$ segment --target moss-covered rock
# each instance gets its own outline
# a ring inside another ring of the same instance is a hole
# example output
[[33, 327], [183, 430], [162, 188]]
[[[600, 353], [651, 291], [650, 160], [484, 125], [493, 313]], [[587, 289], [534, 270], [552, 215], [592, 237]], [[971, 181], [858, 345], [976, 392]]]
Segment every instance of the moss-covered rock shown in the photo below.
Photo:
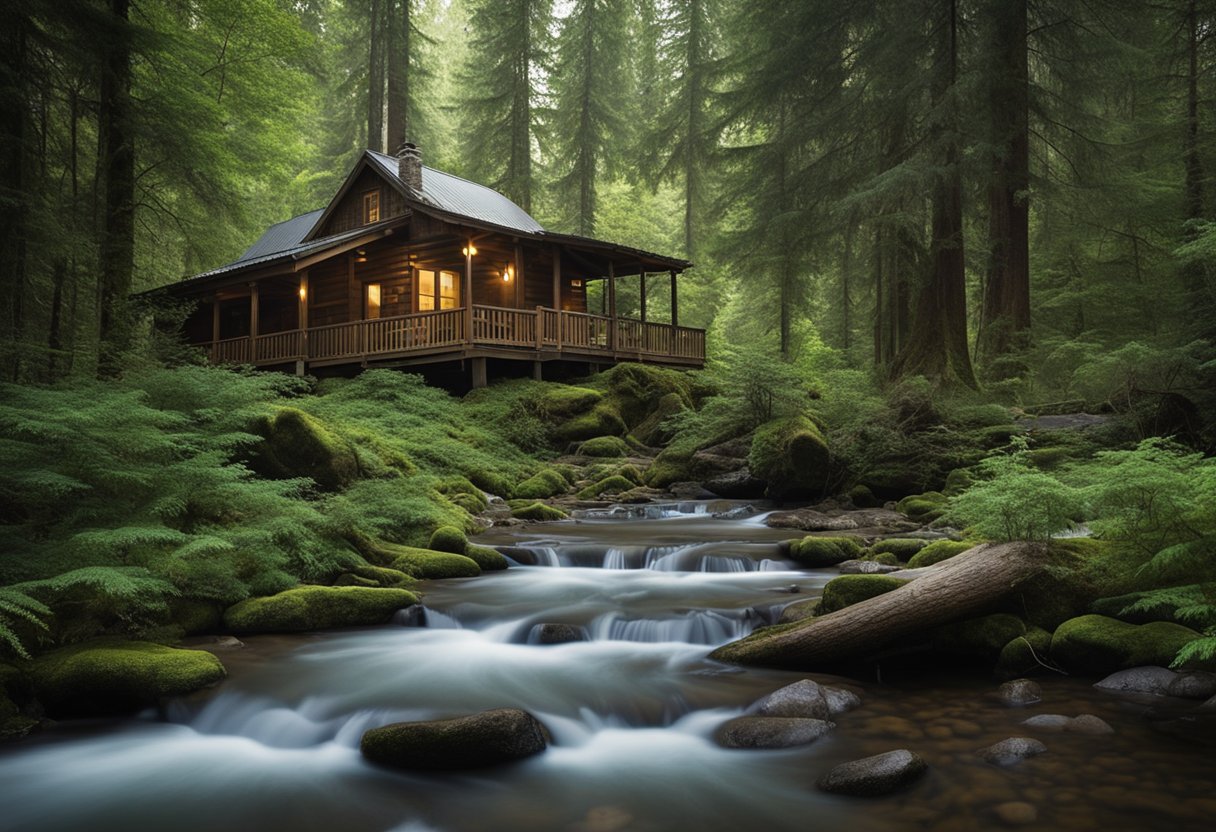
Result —
[[224, 667], [214, 655], [205, 651], [180, 649], [143, 641], [101, 640], [58, 649], [38, 657], [29, 666], [29, 674], [36, 698], [53, 718], [115, 715], [129, 713], [154, 704], [164, 698], [184, 695], [219, 682], [226, 676]]
[[472, 543], [469, 543], [464, 553], [466, 557], [472, 559], [484, 571], [500, 571], [508, 568], [509, 564], [506, 557], [493, 548]]
[[619, 458], [627, 456], [630, 451], [629, 445], [622, 439], [616, 436], [600, 436], [582, 442], [578, 448], [578, 455], [601, 458]]
[[458, 718], [421, 722], [398, 723], [372, 729], [364, 733], [359, 747], [363, 756], [377, 764], [411, 770], [460, 770], [482, 768], [518, 760], [544, 751], [547, 745], [544, 727], [531, 715], [519, 709], [504, 708]]
[[978, 544], [974, 541], [939, 540], [928, 544], [916, 553], [908, 562], [908, 568], [918, 568], [930, 566], [956, 556]]
[[410, 576], [399, 570], [385, 567], [370, 565], [360, 565], [350, 571], [355, 575], [364, 579], [374, 581], [376, 585], [389, 588], [408, 588], [413, 585], [414, 581]]
[[859, 483], [849, 490], [848, 497], [851, 503], [858, 508], [875, 508], [882, 506], [882, 501], [877, 498], [868, 486]]
[[543, 392], [533, 400], [533, 405], [538, 416], [550, 422], [562, 421], [592, 409], [603, 397], [599, 391], [580, 386], [555, 384], [547, 386]]
[[1153, 603], [1144, 604], [1142, 608], [1128, 612], [1129, 607], [1142, 602], [1147, 598], [1152, 598], [1156, 593], [1145, 591], [1131, 593], [1094, 600], [1087, 611], [1114, 618], [1131, 623], [1142, 624], [1157, 621], [1176, 623], [1183, 623], [1177, 619], [1177, 605], [1166, 599]]
[[952, 470], [947, 476], [943, 491], [947, 496], [951, 496], [961, 493], [971, 487], [974, 483], [974, 479], [969, 470], [962, 468]]
[[818, 606], [816, 610], [816, 615], [825, 615], [894, 590], [909, 582], [884, 575], [874, 575], [858, 574], [856, 575], [843, 575], [828, 582], [825, 586]]
[[417, 597], [408, 590], [357, 586], [330, 587], [303, 586], [265, 597], [247, 599], [225, 610], [224, 621], [227, 628], [237, 633], [282, 632], [301, 632], [352, 626], [363, 626], [386, 623], [397, 610], [417, 603]]
[[889, 538], [878, 541], [869, 547], [869, 555], [876, 555], [890, 553], [901, 562], [907, 562], [929, 543], [925, 540], [912, 538]]
[[606, 387], [607, 399], [611, 401], [627, 426], [632, 427], [642, 423], [659, 408], [662, 401], [666, 396], [675, 394], [684, 406], [691, 406], [693, 402], [689, 377], [684, 372], [647, 365], [632, 363], [622, 363], [614, 366], [600, 375], [598, 381]]
[[512, 508], [511, 515], [518, 519], [537, 521], [554, 521], [567, 519], [569, 515], [560, 509], [538, 502], [529, 505]]
[[934, 633], [932, 641], [933, 648], [937, 652], [976, 657], [995, 661], [1009, 642], [1025, 634], [1028, 630], [1026, 623], [1016, 616], [1006, 613], [997, 613], [981, 617], [952, 623], [939, 628]]
[[554, 439], [558, 441], [582, 441], [602, 436], [619, 436], [624, 434], [627, 429], [623, 419], [610, 402], [601, 401], [589, 411], [570, 418], [556, 427], [553, 432]]
[[1049, 631], [1030, 624], [1025, 633], [1012, 639], [1001, 650], [995, 670], [996, 675], [1003, 679], [1011, 679], [1041, 673], [1047, 670], [1050, 659], [1050, 650], [1052, 635]]
[[665, 420], [688, 409], [686, 401], [680, 394], [672, 392], [662, 396], [653, 410], [631, 429], [631, 433], [638, 441], [647, 446], [654, 447], [663, 446], [670, 442], [674, 435], [670, 427], [664, 425]]
[[1047, 630], [1054, 630], [1065, 621], [1090, 611], [1092, 599], [1096, 593], [1081, 571], [1056, 567], [1020, 583], [1015, 587], [1011, 597], [1012, 605], [1016, 612], [1030, 622]]
[[501, 472], [486, 470], [470, 471], [467, 478], [480, 490], [487, 493], [507, 498], [512, 497], [512, 484], [511, 479]]
[[808, 536], [800, 540], [789, 541], [789, 557], [802, 565], [814, 568], [834, 566], [847, 560], [858, 558], [863, 551], [863, 547], [856, 539], [848, 537], [830, 537]]
[[921, 494], [913, 495], [901, 499], [895, 508], [910, 518], [919, 522], [928, 523], [941, 517], [945, 511], [948, 498], [940, 491], [929, 491]]
[[538, 500], [566, 493], [569, 486], [567, 481], [561, 472], [553, 468], [546, 467], [516, 485], [513, 491], [513, 496], [518, 499]]
[[813, 598], [792, 603], [783, 608], [777, 623], [781, 625], [792, 623], [813, 617], [820, 602], [818, 598]]
[[605, 494], [615, 494], [631, 490], [636, 484], [625, 477], [618, 475], [614, 475], [595, 482], [579, 491], [577, 495], [579, 499], [584, 500], [594, 499]]
[[1050, 650], [1052, 661], [1071, 672], [1101, 675], [1128, 668], [1149, 665], [1168, 666], [1182, 647], [1201, 636], [1195, 631], [1177, 624], [1159, 622], [1137, 625], [1100, 615], [1090, 614], [1067, 620], [1053, 634]]
[[381, 551], [390, 558], [391, 567], [413, 578], [426, 579], [435, 579], [465, 577], [477, 577], [481, 572], [476, 562], [463, 554], [436, 551], [431, 549], [392, 544], [380, 544]]
[[900, 559], [894, 554], [890, 552], [880, 552], [866, 555], [861, 559], [887, 566], [899, 566], [901, 563]]
[[337, 490], [353, 482], [359, 475], [359, 463], [355, 448], [315, 417], [298, 409], [285, 407], [278, 410], [272, 415], [257, 419], [252, 426], [252, 432], [263, 437], [263, 443], [256, 448], [249, 462], [251, 468], [265, 476], [276, 478], [309, 477], [325, 490]]
[[463, 508], [471, 514], [477, 514], [487, 508], [488, 502], [482, 489], [465, 477], [459, 476], [443, 478], [435, 488], [451, 502]]
[[765, 481], [768, 485], [767, 492], [770, 496], [779, 497], [796, 494], [809, 495], [822, 493], [827, 486], [830, 476], [828, 447], [818, 427], [804, 415], [770, 421], [756, 430], [748, 457], [749, 468], [753, 476]]
[[452, 526], [439, 526], [432, 534], [428, 546], [431, 550], [459, 554], [464, 554], [469, 542], [463, 530]]

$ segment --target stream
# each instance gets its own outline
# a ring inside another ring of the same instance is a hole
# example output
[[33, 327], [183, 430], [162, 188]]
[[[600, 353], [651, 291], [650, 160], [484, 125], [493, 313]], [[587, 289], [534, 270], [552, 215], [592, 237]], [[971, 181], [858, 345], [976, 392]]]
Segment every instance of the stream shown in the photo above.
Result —
[[[216, 650], [231, 672], [223, 686], [129, 720], [66, 723], [0, 751], [0, 830], [351, 830], [355, 832], [477, 832], [754, 829], [961, 830], [1002, 826], [994, 807], [1013, 800], [1034, 805], [1041, 829], [1089, 830], [1208, 829], [1216, 812], [1216, 762], [1208, 749], [1156, 728], [1143, 712], [1161, 704], [1102, 694], [1083, 679], [1043, 679], [1044, 702], [1030, 708], [1006, 709], [993, 696], [998, 684], [975, 676], [894, 683], [813, 675], [817, 681], [847, 686], [861, 694], [863, 706], [835, 718], [836, 730], [812, 745], [780, 751], [726, 750], [713, 743], [713, 730], [757, 698], [806, 674], [728, 667], [706, 660], [710, 649], [774, 621], [785, 604], [817, 595], [835, 572], [804, 571], [779, 558], [778, 542], [791, 533], [765, 527], [760, 518], [716, 519], [699, 502], [616, 512], [571, 522], [497, 528], [477, 538], [483, 544], [513, 547], [513, 568], [477, 578], [424, 584], [425, 609], [403, 612], [383, 627], [296, 636], [249, 636], [243, 649]], [[547, 752], [514, 765], [467, 774], [413, 775], [377, 768], [361, 760], [357, 746], [364, 730], [393, 722], [436, 718], [507, 706], [524, 708], [545, 723], [554, 740]], [[929, 762], [930, 774], [906, 792], [869, 802], [820, 793], [813, 783], [836, 763], [899, 748], [913, 749]], [[1037, 713], [1096, 714], [1114, 726], [1114, 735], [1034, 734], [1018, 723]], [[1006, 769], [981, 762], [974, 751], [1008, 736], [1042, 738], [1049, 752]], [[581, 626], [587, 641], [538, 644], [538, 624]]]

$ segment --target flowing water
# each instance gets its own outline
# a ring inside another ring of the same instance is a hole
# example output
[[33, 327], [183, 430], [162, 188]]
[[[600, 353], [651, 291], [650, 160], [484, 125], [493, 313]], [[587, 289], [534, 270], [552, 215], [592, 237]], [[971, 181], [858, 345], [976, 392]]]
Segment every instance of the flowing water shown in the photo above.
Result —
[[[768, 529], [758, 519], [716, 520], [699, 504], [610, 512], [575, 522], [492, 530], [481, 542], [510, 547], [516, 567], [480, 578], [426, 585], [425, 610], [409, 610], [384, 627], [305, 636], [250, 637], [244, 649], [221, 652], [231, 677], [219, 690], [171, 704], [166, 713], [117, 722], [67, 724], [0, 752], [0, 830], [375, 830], [476, 832], [754, 829], [967, 830], [999, 826], [994, 807], [1012, 800], [1035, 805], [1040, 829], [1209, 829], [1216, 814], [1216, 769], [1209, 750], [1156, 729], [1142, 712], [1162, 705], [1104, 696], [1080, 680], [1047, 679], [1043, 704], [1030, 709], [1007, 710], [991, 696], [996, 684], [974, 679], [902, 684], [814, 677], [859, 691], [863, 706], [838, 718], [835, 732], [809, 747], [779, 751], [724, 750], [713, 743], [713, 730], [758, 697], [803, 675], [723, 666], [706, 659], [710, 649], [773, 621], [785, 604], [816, 595], [832, 574], [803, 571], [780, 559], [777, 542], [789, 533]], [[524, 707], [549, 727], [554, 743], [544, 754], [510, 766], [462, 775], [410, 775], [363, 763], [356, 748], [365, 729], [398, 721], [435, 718], [506, 706]], [[931, 773], [912, 790], [869, 803], [819, 793], [813, 782], [835, 763], [904, 746], [929, 761]], [[975, 749], [1026, 732], [1018, 723], [1034, 713], [1096, 713], [1115, 726], [1115, 736], [1041, 735], [1050, 751], [1005, 770], [978, 761]], [[539, 624], [580, 627], [586, 641], [540, 645]]]

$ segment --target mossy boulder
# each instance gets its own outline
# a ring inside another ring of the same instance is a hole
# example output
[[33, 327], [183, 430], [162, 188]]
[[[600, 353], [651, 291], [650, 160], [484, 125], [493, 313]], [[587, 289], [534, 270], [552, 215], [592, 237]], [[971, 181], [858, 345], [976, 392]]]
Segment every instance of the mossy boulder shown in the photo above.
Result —
[[653, 410], [631, 429], [630, 434], [646, 446], [654, 447], [663, 446], [670, 442], [674, 435], [670, 427], [664, 425], [665, 420], [689, 408], [686, 399], [679, 394], [674, 392], [663, 395]]
[[351, 573], [361, 578], [372, 581], [378, 586], [390, 588], [408, 588], [413, 585], [414, 581], [408, 574], [392, 568], [370, 565], [361, 565], [352, 569]]
[[262, 437], [264, 441], [255, 449], [249, 461], [250, 468], [264, 476], [275, 478], [309, 477], [323, 490], [338, 490], [354, 481], [359, 476], [360, 468], [355, 447], [339, 436], [317, 418], [296, 408], [281, 408], [272, 415], [258, 418], [251, 427], [252, 432]]
[[628, 491], [635, 487], [636, 483], [621, 475], [612, 475], [596, 482], [579, 491], [577, 495], [579, 499], [584, 500], [594, 499], [604, 494], [614, 494]]
[[437, 486], [437, 490], [451, 502], [463, 508], [471, 514], [476, 514], [486, 509], [488, 505], [488, 501], [482, 489], [465, 477], [461, 476], [455, 476], [442, 479]]
[[[1161, 598], [1156, 592], [1134, 592], [1122, 595], [1098, 599], [1092, 602], [1088, 611], [1136, 624], [1142, 624], [1158, 621], [1176, 623], [1183, 623], [1177, 619], [1177, 604], [1166, 599], [1144, 603], [1145, 599]], [[1128, 611], [1128, 607], [1141, 604], [1135, 611]]]
[[626, 425], [612, 403], [601, 401], [589, 411], [573, 417], [563, 422], [554, 429], [553, 438], [558, 441], [567, 441], [571, 442], [587, 440], [602, 436], [621, 436], [627, 431]]
[[1065, 621], [1053, 634], [1050, 650], [1052, 661], [1070, 672], [1102, 675], [1129, 668], [1149, 665], [1170, 666], [1181, 647], [1202, 636], [1188, 627], [1166, 622], [1154, 622], [1138, 625], [1095, 614], [1089, 614]]
[[971, 487], [974, 483], [974, 479], [969, 470], [961, 468], [952, 470], [946, 477], [945, 484], [943, 491], [947, 496], [951, 496], [961, 493]]
[[952, 623], [939, 628], [933, 633], [932, 646], [936, 652], [975, 657], [995, 661], [1009, 642], [1025, 634], [1028, 629], [1026, 623], [1016, 616], [1006, 613], [998, 613]]
[[428, 548], [435, 551], [459, 554], [464, 554], [469, 542], [463, 530], [455, 527], [444, 525], [435, 529], [429, 541]]
[[512, 497], [512, 482], [506, 475], [496, 471], [484, 470], [468, 472], [468, 478], [480, 491], [506, 498]]
[[645, 485], [656, 488], [664, 488], [674, 483], [691, 481], [696, 479], [695, 473], [696, 467], [693, 461], [693, 451], [672, 446], [661, 452], [650, 465], [645, 474]]
[[569, 486], [567, 480], [558, 470], [546, 467], [516, 485], [513, 491], [514, 498], [534, 500], [542, 499], [566, 493]]
[[828, 582], [825, 586], [816, 611], [816, 615], [825, 615], [894, 590], [909, 582], [884, 575], [858, 574], [856, 575], [843, 575]]
[[1025, 633], [1012, 639], [1001, 649], [995, 669], [996, 676], [1003, 679], [1011, 679], [1044, 672], [1048, 667], [1052, 635], [1049, 631], [1030, 624]]
[[858, 558], [864, 549], [856, 539], [848, 537], [826, 537], [808, 536], [800, 540], [789, 541], [789, 557], [803, 566], [815, 568], [835, 566], [847, 560]]
[[493, 548], [476, 544], [469, 543], [464, 553], [466, 557], [471, 559], [484, 571], [498, 571], [508, 569], [509, 563], [506, 557]]
[[117, 640], [100, 640], [62, 648], [40, 656], [30, 663], [28, 670], [36, 698], [45, 708], [48, 715], [57, 718], [119, 715], [133, 712], [154, 704], [165, 698], [184, 695], [217, 683], [226, 676], [225, 668], [213, 654], [203, 651], [174, 648], [150, 642]]
[[412, 578], [427, 579], [436, 579], [479, 576], [480, 570], [476, 562], [463, 554], [436, 551], [431, 549], [384, 543], [379, 545], [381, 552], [390, 559], [391, 568], [403, 572]]
[[813, 598], [794, 602], [783, 608], [777, 623], [781, 625], [797, 622], [814, 616], [820, 600]]
[[945, 512], [948, 499], [941, 491], [929, 491], [921, 494], [913, 495], [901, 499], [896, 506], [896, 510], [917, 522], [928, 523], [940, 518]]
[[803, 415], [770, 421], [755, 430], [748, 458], [749, 469], [752, 475], [766, 482], [768, 495], [777, 498], [794, 495], [819, 495], [826, 489], [830, 478], [830, 457], [827, 444], [817, 426]]
[[908, 568], [923, 568], [947, 560], [979, 544], [973, 541], [938, 540], [930, 543], [918, 551], [908, 562]]
[[604, 397], [599, 391], [580, 386], [555, 384], [547, 386], [545, 390], [532, 401], [537, 415], [541, 418], [551, 422], [562, 421], [592, 409]]
[[537, 521], [554, 521], [567, 519], [569, 515], [560, 509], [538, 502], [529, 505], [512, 508], [511, 512], [512, 516], [518, 519]]
[[902, 563], [898, 556], [890, 552], [880, 552], [867, 554], [861, 559], [887, 566], [898, 566]]
[[629, 446], [622, 438], [615, 436], [601, 436], [584, 441], [579, 445], [577, 453], [582, 456], [601, 458], [619, 458], [627, 456], [631, 450]]
[[503, 708], [458, 718], [420, 722], [397, 723], [369, 730], [362, 735], [360, 750], [364, 757], [376, 764], [410, 770], [445, 771], [483, 768], [511, 762], [543, 752], [547, 745], [545, 728], [531, 715], [516, 708]]
[[245, 599], [224, 612], [224, 625], [234, 633], [299, 632], [380, 624], [388, 622], [396, 611], [417, 603], [417, 597], [409, 590], [358, 586], [327, 587], [302, 586], [269, 596]]
[[851, 503], [858, 508], [874, 508], [882, 506], [882, 501], [876, 497], [870, 488], [866, 485], [858, 484], [849, 490], [848, 497]]
[[901, 562], [907, 562], [929, 543], [925, 540], [910, 538], [889, 538], [875, 542], [868, 550], [870, 555], [879, 555], [888, 552]]
[[674, 394], [684, 407], [692, 407], [693, 399], [689, 377], [685, 372], [647, 365], [626, 362], [614, 366], [600, 375], [597, 380], [606, 387], [607, 397], [628, 427], [634, 427], [641, 424], [659, 408], [665, 397]]

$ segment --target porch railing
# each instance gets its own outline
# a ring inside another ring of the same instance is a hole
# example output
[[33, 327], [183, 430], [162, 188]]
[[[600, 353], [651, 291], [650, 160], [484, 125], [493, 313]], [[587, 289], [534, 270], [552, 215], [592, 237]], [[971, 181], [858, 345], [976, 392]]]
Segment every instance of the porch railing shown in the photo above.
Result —
[[370, 357], [435, 352], [464, 345], [479, 345], [612, 354], [650, 358], [705, 359], [705, 330], [618, 318], [614, 329], [612, 318], [540, 307], [528, 310], [473, 305], [471, 338], [466, 338], [466, 309], [462, 308], [359, 321], [229, 339], [204, 344], [215, 363], [275, 364], [296, 361], [363, 360]]

